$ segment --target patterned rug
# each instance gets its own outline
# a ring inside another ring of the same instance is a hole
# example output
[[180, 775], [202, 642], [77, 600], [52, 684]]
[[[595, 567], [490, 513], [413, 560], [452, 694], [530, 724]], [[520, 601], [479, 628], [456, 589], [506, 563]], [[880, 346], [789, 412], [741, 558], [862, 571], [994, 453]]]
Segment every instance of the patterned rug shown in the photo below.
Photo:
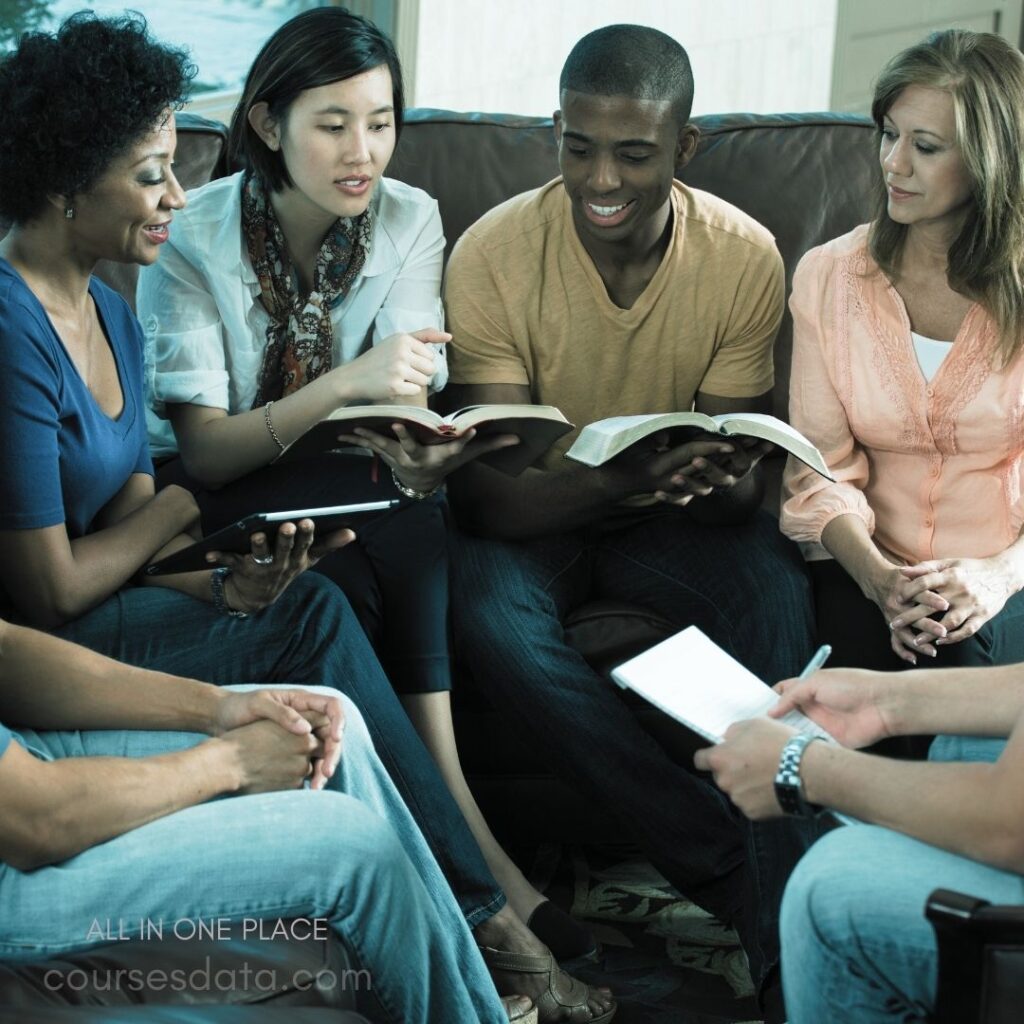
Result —
[[597, 963], [575, 962], [570, 970], [585, 981], [610, 985], [621, 1005], [615, 1024], [753, 1024], [760, 1019], [744, 957], [735, 933], [682, 897], [635, 849], [620, 846], [576, 847], [545, 846], [536, 851], [529, 877], [555, 902], [591, 926], [603, 949]]

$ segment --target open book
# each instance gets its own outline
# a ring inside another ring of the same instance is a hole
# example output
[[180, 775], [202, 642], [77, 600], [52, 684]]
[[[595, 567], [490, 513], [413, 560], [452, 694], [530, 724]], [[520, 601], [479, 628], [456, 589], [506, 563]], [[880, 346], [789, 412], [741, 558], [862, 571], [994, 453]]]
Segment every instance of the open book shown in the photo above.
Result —
[[[612, 678], [621, 687], [633, 690], [655, 706], [711, 743], [720, 743], [728, 726], [737, 721], [764, 716], [780, 699], [774, 691], [719, 647], [696, 627], [692, 625], [613, 670]], [[793, 711], [779, 720], [797, 730], [835, 742], [828, 733], [799, 711]]]
[[[712, 417], [691, 411], [675, 413], [611, 417], [589, 424], [582, 429], [576, 440], [566, 453], [566, 457], [593, 467], [600, 466], [647, 436], [662, 431], [678, 431], [682, 428], [697, 433], [749, 436], [768, 441], [792, 454], [829, 480], [834, 480], [819, 450], [795, 428], [774, 416], [757, 413], [727, 413]], [[687, 439], [680, 438], [675, 444]]]
[[285, 448], [276, 461], [292, 460], [345, 449], [338, 439], [339, 434], [350, 434], [358, 426], [390, 437], [394, 436], [392, 424], [397, 422], [407, 426], [421, 444], [437, 444], [459, 438], [471, 428], [476, 428], [478, 436], [515, 433], [520, 439], [520, 444], [481, 456], [481, 461], [510, 475], [517, 475], [534, 462], [560, 437], [572, 430], [572, 426], [556, 407], [522, 404], [470, 406], [445, 416], [428, 409], [412, 406], [365, 405], [338, 408]]

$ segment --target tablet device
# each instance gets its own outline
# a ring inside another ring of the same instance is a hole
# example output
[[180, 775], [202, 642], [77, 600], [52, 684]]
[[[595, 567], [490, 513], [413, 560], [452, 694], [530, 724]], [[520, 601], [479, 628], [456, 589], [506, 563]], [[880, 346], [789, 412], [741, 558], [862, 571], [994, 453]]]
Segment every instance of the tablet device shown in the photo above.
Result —
[[318, 508], [252, 514], [158, 561], [146, 566], [144, 572], [149, 575], [170, 574], [214, 568], [224, 563], [206, 561], [205, 554], [210, 551], [230, 552], [244, 554], [251, 550], [251, 535], [257, 532], [266, 532], [271, 551], [276, 537], [276, 524], [309, 519], [314, 522], [317, 536], [343, 528], [356, 526], [359, 522], [373, 518], [399, 505], [399, 499], [384, 500]]

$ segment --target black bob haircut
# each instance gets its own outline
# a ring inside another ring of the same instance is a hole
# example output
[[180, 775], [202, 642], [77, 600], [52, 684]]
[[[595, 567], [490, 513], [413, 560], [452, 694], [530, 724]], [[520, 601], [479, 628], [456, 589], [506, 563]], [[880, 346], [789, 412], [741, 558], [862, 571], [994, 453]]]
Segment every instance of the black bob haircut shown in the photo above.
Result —
[[43, 214], [50, 196], [72, 197], [89, 191], [116, 160], [156, 127], [164, 111], [182, 106], [195, 70], [185, 51], [153, 42], [144, 19], [135, 14], [101, 19], [86, 11], [69, 16], [55, 33], [32, 32], [22, 36], [16, 49], [0, 58], [0, 219], [23, 224]]
[[393, 43], [377, 26], [367, 19], [339, 7], [321, 7], [306, 11], [289, 20], [274, 33], [258, 54], [248, 74], [240, 101], [233, 114], [229, 131], [228, 154], [232, 167], [242, 163], [259, 176], [268, 191], [280, 191], [293, 185], [280, 152], [270, 150], [248, 122], [248, 113], [255, 104], [265, 101], [270, 115], [280, 122], [285, 120], [290, 106], [301, 92], [353, 77], [385, 64], [391, 74], [396, 138], [400, 135], [404, 110], [404, 89], [400, 64]]
[[681, 129], [689, 120], [693, 101], [694, 83], [689, 58], [684, 48], [670, 36], [653, 28], [628, 24], [615, 24], [592, 31], [577, 41], [566, 60], [559, 81], [560, 93], [568, 90], [586, 94], [671, 102], [678, 125]]

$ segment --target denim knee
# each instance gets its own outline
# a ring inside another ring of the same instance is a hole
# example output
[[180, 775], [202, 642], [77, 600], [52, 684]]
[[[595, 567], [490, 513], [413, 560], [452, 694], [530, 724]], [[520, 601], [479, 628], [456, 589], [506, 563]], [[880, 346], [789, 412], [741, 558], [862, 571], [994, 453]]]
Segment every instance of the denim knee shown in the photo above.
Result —
[[359, 708], [351, 699], [335, 690], [325, 687], [309, 687], [315, 692], [320, 692], [340, 698], [344, 716], [344, 742], [350, 751], [355, 746], [372, 752], [374, 748], [365, 720]]
[[342, 886], [347, 887], [352, 881], [353, 873], [368, 874], [372, 878], [386, 878], [392, 871], [401, 871], [407, 859], [404, 849], [395, 832], [386, 820], [355, 797], [335, 790], [312, 791], [306, 790], [296, 796], [316, 803], [297, 808], [296, 821], [301, 829], [301, 838], [295, 837], [295, 849], [302, 848], [301, 861], [303, 871], [324, 878], [332, 877], [340, 869]]
[[817, 841], [798, 863], [785, 887], [780, 915], [780, 929], [783, 946], [797, 937], [815, 936], [833, 948], [842, 947], [846, 938], [829, 934], [839, 920], [850, 921], [851, 914], [863, 903], [870, 888], [869, 876], [863, 872], [878, 864], [870, 857], [864, 859], [859, 851], [859, 825], [834, 830]]
[[342, 591], [325, 577], [311, 572], [305, 572], [292, 581], [273, 607], [287, 606], [303, 625], [321, 635], [334, 636], [342, 626], [343, 621], [353, 615], [351, 608]]

